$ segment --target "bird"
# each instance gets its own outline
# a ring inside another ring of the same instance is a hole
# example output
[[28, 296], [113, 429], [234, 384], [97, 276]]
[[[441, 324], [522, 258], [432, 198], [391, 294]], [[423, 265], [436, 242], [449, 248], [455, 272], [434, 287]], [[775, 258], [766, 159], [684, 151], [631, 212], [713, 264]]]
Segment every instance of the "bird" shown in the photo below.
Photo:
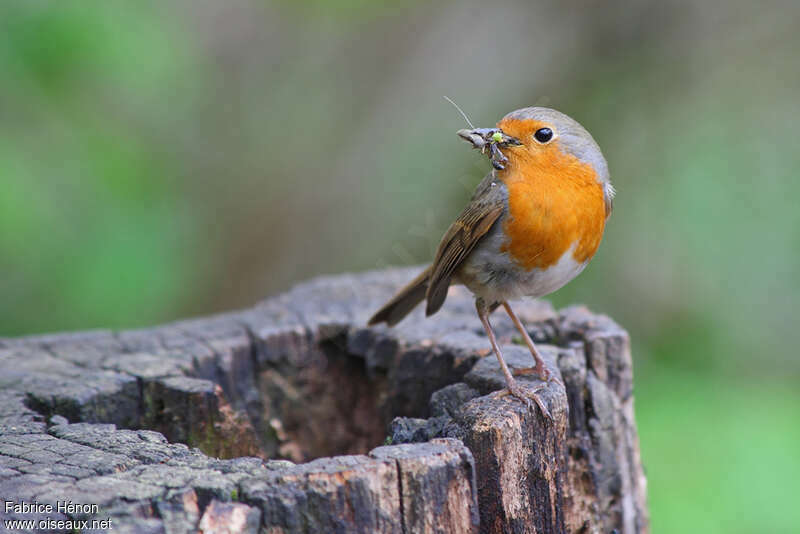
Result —
[[[539, 298], [556, 291], [581, 273], [597, 251], [613, 208], [615, 190], [610, 180], [608, 165], [598, 145], [588, 131], [572, 118], [556, 110], [543, 107], [526, 107], [507, 114], [492, 128], [459, 129], [458, 136], [489, 156], [493, 168], [478, 185], [467, 205], [444, 234], [432, 263], [377, 311], [368, 321], [369, 326], [384, 323], [393, 327], [424, 300], [426, 316], [431, 316], [442, 307], [451, 285], [460, 283], [474, 294], [476, 311], [505, 378], [506, 388], [494, 394], [501, 396], [510, 395], [524, 402], [533, 410], [532, 400], [548, 418], [553, 419], [538, 393], [552, 381], [560, 382], [548, 369], [526, 329], [511, 307], [510, 302], [525, 297]], [[502, 306], [520, 333], [534, 360], [533, 367], [509, 371], [489, 319], [490, 314]], [[514, 375], [534, 375], [544, 382], [533, 390], [521, 387]]]

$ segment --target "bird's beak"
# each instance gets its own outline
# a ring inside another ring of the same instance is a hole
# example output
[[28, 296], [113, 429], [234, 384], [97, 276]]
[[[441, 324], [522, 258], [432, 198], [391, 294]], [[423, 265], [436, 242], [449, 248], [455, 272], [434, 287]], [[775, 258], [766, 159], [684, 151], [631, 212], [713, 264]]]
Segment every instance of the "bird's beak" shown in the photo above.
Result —
[[518, 146], [522, 144], [519, 140], [504, 133], [498, 128], [478, 128], [474, 129], [462, 129], [457, 132], [457, 135], [467, 142], [471, 143], [473, 147], [482, 150], [488, 145], [495, 144], [501, 147]]
[[478, 128], [469, 130], [465, 129], [460, 130], [456, 133], [463, 139], [472, 144], [473, 148], [479, 149], [483, 154], [487, 154], [494, 168], [500, 170], [504, 169], [508, 159], [500, 149], [513, 146], [523, 145], [519, 140], [504, 133], [498, 128]]

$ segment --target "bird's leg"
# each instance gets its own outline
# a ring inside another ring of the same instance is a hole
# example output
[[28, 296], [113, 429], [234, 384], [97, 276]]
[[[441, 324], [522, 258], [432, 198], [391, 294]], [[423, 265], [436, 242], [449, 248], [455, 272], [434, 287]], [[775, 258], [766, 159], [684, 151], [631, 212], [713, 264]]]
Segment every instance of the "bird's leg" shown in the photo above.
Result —
[[543, 360], [524, 326], [507, 302], [502, 302], [503, 306], [525, 341], [536, 363], [535, 367], [514, 370], [514, 375], [536, 375], [546, 382], [553, 381], [561, 384], [560, 380], [551, 374], [549, 370], [547, 369]]
[[476, 299], [476, 306], [477, 312], [489, 339], [493, 350], [499, 362], [502, 371], [506, 380], [507, 386], [505, 390], [492, 394], [499, 397], [511, 394], [521, 400], [530, 408], [532, 408], [531, 399], [537, 404], [544, 415], [552, 420], [552, 416], [537, 393], [546, 386], [541, 386], [533, 391], [526, 391], [516, 383], [504, 359], [491, 326], [488, 318], [489, 310], [482, 299]]

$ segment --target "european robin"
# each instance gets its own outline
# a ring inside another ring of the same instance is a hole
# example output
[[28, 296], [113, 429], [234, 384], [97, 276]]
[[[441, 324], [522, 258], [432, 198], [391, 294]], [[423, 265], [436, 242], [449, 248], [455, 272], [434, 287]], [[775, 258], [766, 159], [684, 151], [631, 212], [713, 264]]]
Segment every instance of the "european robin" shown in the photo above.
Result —
[[[370, 325], [384, 322], [391, 326], [400, 321], [421, 301], [426, 300], [426, 315], [430, 316], [441, 308], [451, 284], [461, 283], [475, 295], [477, 312], [505, 377], [508, 388], [496, 394], [516, 396], [530, 406], [533, 399], [545, 415], [551, 416], [537, 394], [552, 378], [526, 330], [508, 303], [523, 296], [540, 297], [556, 291], [581, 273], [595, 253], [601, 241], [615, 192], [610, 180], [607, 163], [593, 138], [578, 122], [555, 110], [539, 107], [530, 107], [513, 111], [501, 119], [494, 128], [459, 130], [458, 135], [489, 156], [494, 168], [480, 183], [468, 204], [444, 235], [432, 264], [400, 291], [369, 320]], [[516, 370], [514, 374], [536, 375], [546, 382], [533, 391], [525, 390], [517, 383], [505, 362], [489, 321], [489, 314], [502, 305], [525, 341], [535, 361], [535, 367]]]

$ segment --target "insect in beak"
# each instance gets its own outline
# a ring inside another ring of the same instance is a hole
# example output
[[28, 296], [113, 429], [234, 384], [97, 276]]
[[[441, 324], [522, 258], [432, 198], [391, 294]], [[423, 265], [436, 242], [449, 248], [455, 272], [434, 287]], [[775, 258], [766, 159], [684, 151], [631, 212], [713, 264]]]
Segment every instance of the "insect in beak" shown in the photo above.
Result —
[[504, 165], [508, 160], [500, 149], [513, 146], [523, 145], [519, 140], [506, 134], [497, 128], [476, 128], [458, 130], [457, 135], [466, 141], [472, 144], [473, 148], [479, 149], [484, 154], [489, 153], [489, 158], [494, 168], [500, 170], [504, 169]]

